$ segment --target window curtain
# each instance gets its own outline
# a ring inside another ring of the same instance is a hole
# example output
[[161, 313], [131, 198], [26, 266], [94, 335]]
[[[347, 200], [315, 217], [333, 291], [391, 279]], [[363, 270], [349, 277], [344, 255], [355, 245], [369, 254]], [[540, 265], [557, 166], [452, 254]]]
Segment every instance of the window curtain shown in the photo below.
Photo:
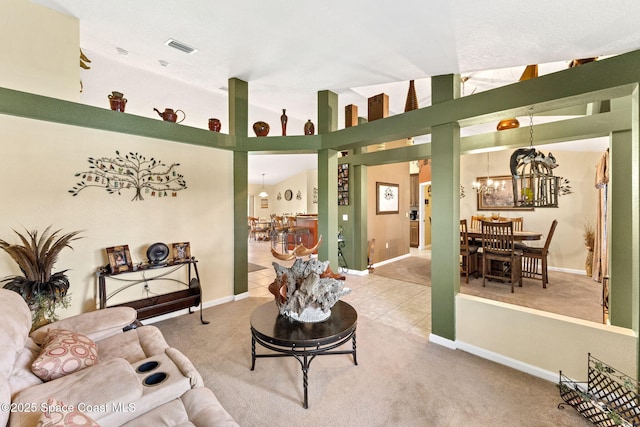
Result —
[[609, 176], [609, 150], [607, 149], [602, 155], [596, 167], [595, 182], [595, 186], [598, 191], [598, 199], [594, 245], [592, 278], [596, 281], [601, 282], [603, 278], [608, 275], [607, 228], [607, 204]]

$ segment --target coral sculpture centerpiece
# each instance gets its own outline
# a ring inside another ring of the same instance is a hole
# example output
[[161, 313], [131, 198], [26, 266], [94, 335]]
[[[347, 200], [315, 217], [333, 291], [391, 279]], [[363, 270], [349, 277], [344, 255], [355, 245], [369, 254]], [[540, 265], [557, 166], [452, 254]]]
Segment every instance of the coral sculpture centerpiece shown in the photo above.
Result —
[[344, 286], [344, 281], [336, 279], [333, 275], [326, 275], [330, 261], [320, 261], [316, 258], [312, 258], [306, 261], [298, 257], [290, 269], [275, 262], [272, 263], [276, 272], [276, 279], [269, 286], [269, 290], [275, 297], [275, 301], [281, 315], [300, 322], [320, 322], [330, 317], [331, 313], [331, 308], [342, 296], [350, 293], [351, 289]]

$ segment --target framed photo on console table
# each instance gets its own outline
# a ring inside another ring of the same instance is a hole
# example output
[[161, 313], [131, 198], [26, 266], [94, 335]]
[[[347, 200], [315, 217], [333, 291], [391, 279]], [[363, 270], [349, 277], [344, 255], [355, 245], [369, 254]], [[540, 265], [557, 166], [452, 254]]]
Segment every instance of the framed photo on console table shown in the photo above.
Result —
[[182, 242], [178, 243], [172, 243], [172, 250], [173, 262], [185, 262], [191, 258], [190, 250], [190, 246], [189, 242]]
[[133, 265], [128, 245], [123, 245], [121, 246], [117, 246], [106, 248], [109, 264], [112, 274], [116, 274], [122, 272], [128, 271], [133, 269]]
[[376, 214], [399, 214], [399, 184], [376, 182]]

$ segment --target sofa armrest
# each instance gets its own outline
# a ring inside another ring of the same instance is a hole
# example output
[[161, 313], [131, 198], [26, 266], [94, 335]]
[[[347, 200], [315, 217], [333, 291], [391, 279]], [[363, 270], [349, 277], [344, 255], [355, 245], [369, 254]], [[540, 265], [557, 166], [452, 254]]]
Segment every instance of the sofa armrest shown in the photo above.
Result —
[[128, 307], [113, 307], [84, 313], [63, 319], [62, 319], [44, 326], [32, 332], [30, 335], [35, 342], [40, 345], [46, 336], [48, 331], [55, 329], [62, 329], [77, 332], [87, 336], [94, 341], [97, 341], [122, 332], [123, 328], [130, 325], [136, 321], [137, 315], [135, 309]]
[[192, 388], [204, 387], [204, 382], [200, 374], [195, 367], [191, 361], [181, 352], [175, 348], [170, 347], [165, 350], [165, 352], [167, 355], [174, 363], [185, 377], [189, 378], [189, 383]]

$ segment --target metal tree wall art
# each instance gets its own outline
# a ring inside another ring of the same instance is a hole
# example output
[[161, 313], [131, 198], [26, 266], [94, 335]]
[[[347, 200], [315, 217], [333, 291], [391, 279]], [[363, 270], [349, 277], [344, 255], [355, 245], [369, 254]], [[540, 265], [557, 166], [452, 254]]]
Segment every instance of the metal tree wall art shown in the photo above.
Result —
[[153, 158], [147, 160], [145, 156], [138, 153], [131, 153], [123, 156], [116, 150], [116, 158], [88, 158], [90, 170], [76, 173], [75, 177], [81, 177], [81, 181], [77, 183], [69, 192], [75, 197], [83, 190], [90, 187], [104, 188], [108, 193], [121, 195], [121, 190], [136, 190], [132, 200], [144, 200], [143, 193], [154, 197], [177, 196], [177, 192], [187, 188], [183, 175], [177, 172], [178, 163], [168, 165], [161, 161]]

